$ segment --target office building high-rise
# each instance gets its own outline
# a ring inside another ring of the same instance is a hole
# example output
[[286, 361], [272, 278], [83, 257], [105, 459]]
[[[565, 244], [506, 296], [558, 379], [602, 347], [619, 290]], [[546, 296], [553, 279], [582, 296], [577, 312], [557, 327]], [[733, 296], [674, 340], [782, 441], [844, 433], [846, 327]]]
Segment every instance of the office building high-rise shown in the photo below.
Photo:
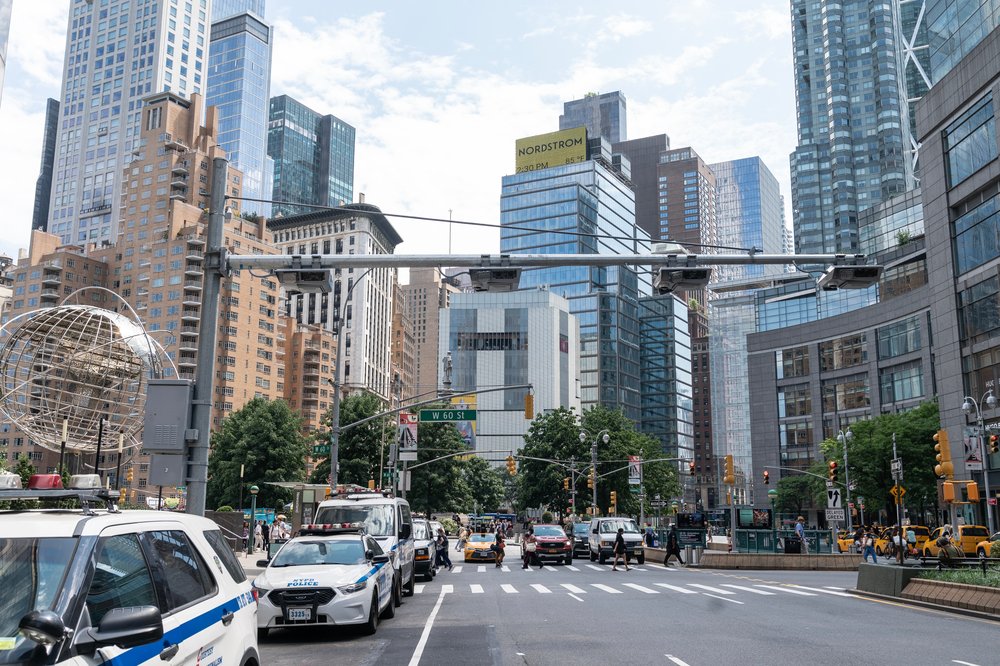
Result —
[[[212, 22], [205, 103], [218, 109], [220, 132], [218, 140], [232, 164], [244, 174], [243, 195], [249, 199], [270, 200], [273, 193], [271, 165], [267, 153], [267, 130], [269, 109], [272, 42], [273, 32], [270, 26], [253, 13], [245, 12]], [[270, 217], [270, 203], [248, 200], [242, 206], [242, 210]]]
[[563, 130], [586, 126], [588, 138], [602, 137], [612, 144], [627, 140], [626, 113], [626, 99], [620, 91], [602, 94], [590, 93], [583, 98], [564, 103], [564, 111], [559, 120], [559, 129]]
[[266, 0], [212, 0], [211, 20], [213, 23], [240, 14], [248, 12], [253, 14], [260, 18], [265, 18], [265, 12]]
[[439, 373], [441, 366], [441, 359], [438, 355], [440, 316], [441, 310], [450, 307], [450, 300], [461, 291], [449, 281], [444, 281], [439, 268], [429, 267], [417, 267], [409, 269], [409, 284], [401, 286], [404, 302], [405, 313], [413, 329], [414, 345], [414, 382], [409, 386], [407, 395], [419, 395], [434, 391], [440, 386]]
[[49, 98], [46, 105], [41, 162], [36, 185], [32, 219], [32, 229], [47, 231], [48, 218], [57, 133], [60, 104], [57, 100]]
[[858, 214], [864, 209], [915, 187], [903, 59], [895, 4], [874, 0], [848, 0], [844, 2], [815, 2], [811, 0], [791, 0], [798, 145], [791, 157], [793, 220], [796, 253], [858, 253]]
[[922, 0], [926, 14], [925, 20], [929, 46], [929, 64], [931, 81], [935, 84], [939, 81], [978, 44], [1000, 25], [1000, 4], [993, 0]]
[[56, 155], [47, 229], [60, 237], [63, 243], [112, 244], [119, 231], [119, 203], [122, 171], [140, 149], [142, 98], [152, 93], [172, 92], [184, 99], [203, 90], [208, 50], [208, 0], [193, 2], [142, 0], [112, 4], [72, 0], [69, 10]]
[[314, 210], [311, 206], [335, 207], [353, 201], [355, 141], [355, 128], [332, 115], [320, 115], [286, 94], [270, 99], [267, 147], [268, 154], [273, 160], [273, 200], [281, 202], [272, 206], [273, 216], [297, 214]]
[[660, 192], [659, 167], [662, 155], [670, 150], [669, 136], [663, 134], [614, 143], [612, 148], [613, 152], [625, 155], [629, 160], [631, 172], [630, 178], [635, 194], [636, 224], [646, 231], [653, 241], [666, 240], [670, 239], [667, 213], [668, 209], [667, 202]]

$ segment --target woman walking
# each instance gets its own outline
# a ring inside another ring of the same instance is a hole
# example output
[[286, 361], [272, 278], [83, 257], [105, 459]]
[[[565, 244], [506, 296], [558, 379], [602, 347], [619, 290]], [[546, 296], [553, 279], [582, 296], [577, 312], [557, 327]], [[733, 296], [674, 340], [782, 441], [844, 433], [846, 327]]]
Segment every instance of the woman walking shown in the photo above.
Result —
[[495, 535], [494, 549], [495, 549], [496, 568], [501, 568], [505, 554], [505, 535], [502, 530], [498, 529]]
[[625, 567], [625, 571], [629, 571], [628, 558], [625, 541], [623, 535], [624, 529], [620, 527], [617, 532], [613, 548], [614, 557], [612, 571], [618, 571], [617, 566], [619, 558], [623, 559]]
[[[522, 544], [522, 569], [528, 569], [532, 560], [537, 560], [537, 541], [532, 529], [529, 529], [525, 535]], [[541, 564], [539, 560], [539, 568], [541, 568]]]

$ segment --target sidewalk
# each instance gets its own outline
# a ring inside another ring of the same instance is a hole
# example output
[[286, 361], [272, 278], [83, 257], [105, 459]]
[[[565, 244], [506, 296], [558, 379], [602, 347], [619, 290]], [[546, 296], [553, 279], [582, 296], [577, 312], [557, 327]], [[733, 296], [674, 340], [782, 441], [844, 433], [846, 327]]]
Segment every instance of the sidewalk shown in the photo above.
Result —
[[242, 566], [248, 578], [253, 578], [262, 572], [264, 567], [257, 565], [257, 562], [266, 558], [266, 553], [259, 551], [255, 551], [252, 555], [248, 555], [245, 551], [238, 551], [234, 553]]

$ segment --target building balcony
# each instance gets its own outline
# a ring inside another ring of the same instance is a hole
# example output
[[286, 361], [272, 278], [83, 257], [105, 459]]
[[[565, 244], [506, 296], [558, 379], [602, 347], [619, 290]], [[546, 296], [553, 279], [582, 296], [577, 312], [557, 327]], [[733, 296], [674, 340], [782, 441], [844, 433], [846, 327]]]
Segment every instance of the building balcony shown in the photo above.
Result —
[[47, 268], [46, 271], [43, 275], [42, 280], [43, 287], [45, 285], [60, 285], [62, 282], [62, 278], [61, 274], [57, 273], [49, 273]]
[[203, 271], [200, 266], [194, 265], [189, 264], [184, 271], [185, 275], [190, 277], [197, 276], [199, 277], [203, 275]]
[[170, 187], [174, 189], [182, 189], [187, 190], [188, 184], [186, 177], [174, 177], [170, 183]]
[[182, 352], [178, 354], [177, 363], [178, 367], [191, 367], [196, 366], [197, 354], [192, 352]]
[[199, 292], [202, 290], [203, 286], [202, 282], [198, 280], [186, 280], [183, 285], [183, 289], [186, 291], [194, 291]]
[[168, 134], [165, 138], [165, 143], [164, 145], [167, 150], [176, 150], [180, 152], [185, 152], [190, 149], [184, 143]]
[[[190, 247], [185, 251], [185, 258], [189, 261], [202, 261], [204, 257], [204, 251]], [[189, 241], [188, 244], [190, 246], [193, 244]]]
[[200, 308], [184, 308], [182, 311], [182, 320], [187, 321], [200, 321], [201, 317]]
[[173, 201], [178, 201], [187, 202], [187, 198], [186, 194], [174, 193], [170, 195], [169, 199]]
[[318, 399], [315, 395], [309, 396], [311, 395], [303, 395], [300, 402], [304, 405], [314, 405], [318, 403]]
[[51, 299], [57, 299], [60, 295], [58, 289], [43, 289], [40, 294], [40, 298], [44, 300]]
[[180, 329], [180, 335], [182, 338], [187, 337], [192, 337], [197, 338], [199, 334], [199, 328], [196, 326], [182, 326]]
[[318, 390], [320, 384], [316, 381], [303, 381], [301, 385], [304, 389]]
[[185, 294], [182, 303], [183, 307], [200, 307], [201, 301], [199, 297], [189, 295]]
[[187, 238], [186, 242], [189, 247], [204, 247], [206, 243], [205, 239], [201, 236], [192, 235]]
[[187, 162], [179, 162], [173, 166], [171, 170], [171, 175], [183, 176], [187, 176], [189, 172], [187, 166]]
[[194, 371], [179, 371], [178, 374], [179, 379], [190, 380], [194, 380], [196, 379]]
[[197, 341], [190, 341], [182, 339], [179, 343], [178, 350], [182, 353], [197, 353]]

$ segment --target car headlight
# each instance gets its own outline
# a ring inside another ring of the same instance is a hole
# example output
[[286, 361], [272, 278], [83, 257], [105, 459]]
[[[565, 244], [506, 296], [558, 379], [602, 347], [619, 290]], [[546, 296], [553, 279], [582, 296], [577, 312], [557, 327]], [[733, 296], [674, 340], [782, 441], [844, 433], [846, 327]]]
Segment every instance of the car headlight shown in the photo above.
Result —
[[613, 541], [602, 540], [600, 543], [601, 543], [601, 546], [611, 546], [613, 545]]
[[343, 586], [338, 587], [339, 591], [344, 594], [352, 594], [362, 590], [366, 589], [367, 585], [367, 580]]

